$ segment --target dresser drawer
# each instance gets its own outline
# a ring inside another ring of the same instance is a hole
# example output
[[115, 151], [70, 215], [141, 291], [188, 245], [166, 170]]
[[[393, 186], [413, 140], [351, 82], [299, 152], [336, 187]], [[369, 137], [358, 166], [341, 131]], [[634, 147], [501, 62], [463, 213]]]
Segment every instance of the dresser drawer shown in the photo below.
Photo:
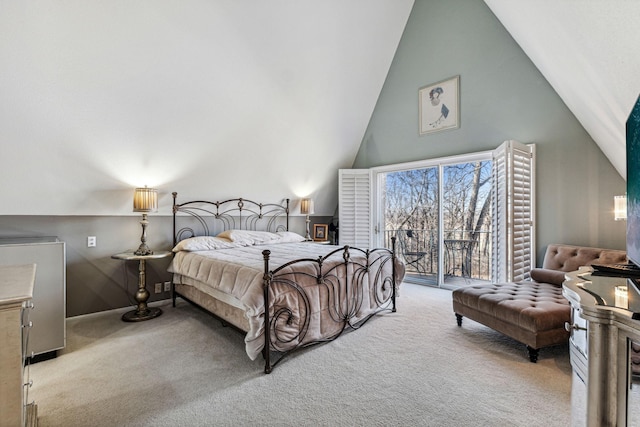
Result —
[[576, 350], [583, 354], [587, 359], [588, 355], [588, 322], [580, 316], [579, 310], [573, 306], [571, 311], [570, 332], [570, 344], [574, 346]]

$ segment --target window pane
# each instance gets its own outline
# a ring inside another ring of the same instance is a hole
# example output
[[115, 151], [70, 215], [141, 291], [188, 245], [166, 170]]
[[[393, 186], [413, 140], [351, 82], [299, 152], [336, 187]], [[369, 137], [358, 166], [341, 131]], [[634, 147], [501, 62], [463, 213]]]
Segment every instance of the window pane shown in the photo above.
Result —
[[406, 280], [437, 284], [438, 278], [438, 256], [439, 252], [438, 241], [439, 208], [438, 191], [438, 167], [393, 172], [386, 174], [386, 183], [384, 191], [385, 236], [396, 236], [398, 252], [406, 264], [408, 276]]

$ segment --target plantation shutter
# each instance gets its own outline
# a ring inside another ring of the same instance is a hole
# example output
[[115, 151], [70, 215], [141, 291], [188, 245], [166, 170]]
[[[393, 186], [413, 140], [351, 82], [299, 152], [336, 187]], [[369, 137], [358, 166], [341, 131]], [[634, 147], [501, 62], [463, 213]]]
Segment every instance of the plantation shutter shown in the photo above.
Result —
[[525, 145], [516, 141], [506, 141], [493, 152], [492, 190], [493, 194], [492, 206], [493, 246], [492, 279], [494, 283], [525, 280], [530, 278], [529, 272], [535, 265], [535, 235], [534, 231], [535, 195], [534, 188], [535, 144]]
[[367, 169], [339, 169], [339, 205], [338, 209], [339, 223], [339, 245], [348, 245], [360, 248], [370, 248], [372, 235], [371, 231], [372, 215], [371, 205], [372, 207], [371, 172]]

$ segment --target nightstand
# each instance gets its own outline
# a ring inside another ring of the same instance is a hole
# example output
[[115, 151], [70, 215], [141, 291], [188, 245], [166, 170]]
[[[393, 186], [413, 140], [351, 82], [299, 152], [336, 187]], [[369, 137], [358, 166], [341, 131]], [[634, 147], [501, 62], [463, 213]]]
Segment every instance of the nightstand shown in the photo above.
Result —
[[112, 255], [112, 259], [117, 259], [125, 261], [139, 261], [139, 276], [138, 289], [135, 295], [135, 299], [137, 302], [137, 309], [123, 314], [122, 321], [134, 322], [152, 319], [162, 314], [162, 309], [155, 307], [148, 307], [147, 304], [150, 294], [146, 288], [146, 261], [149, 260], [165, 258], [171, 256], [171, 251], [159, 251], [148, 255], [137, 255], [132, 252], [128, 252]]

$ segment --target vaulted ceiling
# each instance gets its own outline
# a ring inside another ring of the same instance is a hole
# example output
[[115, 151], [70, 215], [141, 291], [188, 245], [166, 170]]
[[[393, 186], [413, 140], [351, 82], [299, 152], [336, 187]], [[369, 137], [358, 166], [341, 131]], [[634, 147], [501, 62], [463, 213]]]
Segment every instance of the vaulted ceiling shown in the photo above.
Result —
[[331, 183], [337, 184], [337, 168], [351, 167], [413, 6], [413, 0], [271, 0], [265, 1], [211, 0], [138, 0], [25, 2], [0, 0], [0, 56], [3, 65], [0, 80], [0, 140], [4, 146], [0, 174], [1, 214], [94, 215], [131, 214], [131, 188], [147, 184], [161, 190], [160, 213], [170, 213], [170, 191], [179, 191], [181, 199], [242, 197], [268, 202], [311, 195], [316, 199], [316, 214], [334, 214], [336, 196]]
[[619, 173], [626, 178], [625, 126], [626, 120], [640, 92], [640, 0], [485, 0], [485, 2], [540, 71], [598, 145]]
[[[183, 197], [258, 197], [262, 200], [276, 200], [286, 193], [294, 197], [315, 196], [318, 215], [332, 215], [337, 195], [321, 190], [337, 184], [336, 169], [351, 167], [380, 93], [415, 0], [252, 1], [220, 0], [191, 0], [187, 3], [155, 0], [94, 2], [72, 1], [46, 3], [0, 1], [0, 56], [4, 62], [0, 85], [0, 140], [3, 144], [3, 163], [0, 169], [0, 192], [7, 202], [0, 207], [0, 214], [131, 214], [131, 187], [147, 184], [160, 188], [168, 199], [170, 191], [179, 190]], [[640, 0], [484, 0], [547, 79], [622, 176], [626, 176], [624, 122], [640, 91]], [[165, 199], [161, 204], [167, 213], [171, 202]]]

